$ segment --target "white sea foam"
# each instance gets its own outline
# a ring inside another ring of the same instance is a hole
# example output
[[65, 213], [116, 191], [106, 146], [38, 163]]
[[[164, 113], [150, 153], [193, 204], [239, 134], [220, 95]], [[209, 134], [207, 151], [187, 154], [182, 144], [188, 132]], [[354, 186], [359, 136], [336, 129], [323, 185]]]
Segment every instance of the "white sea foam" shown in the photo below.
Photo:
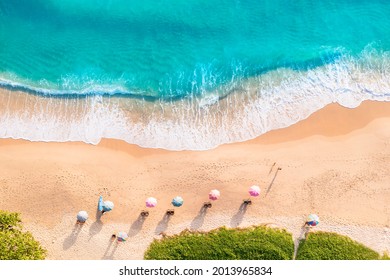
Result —
[[62, 89], [52, 89], [56, 87], [56, 84], [51, 83], [44, 79], [38, 81], [34, 83], [30, 81], [21, 79], [14, 74], [6, 73], [0, 73], [0, 86], [5, 88], [25, 90], [26, 91], [46, 95], [59, 95], [57, 96], [66, 95], [75, 95], [79, 96], [95, 94], [96, 95], [104, 95], [127, 94], [133, 94], [127, 88], [120, 83], [114, 84], [115, 83], [107, 84], [99, 84], [97, 80], [89, 80], [82, 85], [76, 85], [72, 80], [72, 78], [68, 77], [62, 78], [60, 82]]
[[21, 138], [36, 141], [81, 141], [96, 144], [103, 138], [121, 139], [140, 146], [176, 150], [203, 150], [213, 148], [221, 144], [242, 141], [251, 139], [271, 130], [289, 126], [307, 117], [314, 112], [333, 102], [352, 108], [357, 106], [365, 100], [390, 101], [390, 58], [388, 53], [367, 50], [358, 58], [344, 56], [334, 63], [305, 71], [299, 71], [281, 68], [256, 77], [226, 85], [213, 92], [207, 92], [200, 96], [172, 102], [148, 102], [141, 100], [94, 95], [76, 99], [50, 98], [19, 93], [23, 105], [12, 105], [17, 92], [4, 90], [0, 98], [0, 138]]

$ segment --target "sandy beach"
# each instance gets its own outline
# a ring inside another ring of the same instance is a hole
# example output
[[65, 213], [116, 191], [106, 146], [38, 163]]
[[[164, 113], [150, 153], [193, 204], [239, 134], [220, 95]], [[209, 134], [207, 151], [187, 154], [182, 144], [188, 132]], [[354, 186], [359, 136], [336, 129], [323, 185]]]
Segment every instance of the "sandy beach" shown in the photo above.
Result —
[[[227, 144], [208, 151], [184, 151], [176, 152], [157, 149], [147, 149], [116, 140], [105, 139], [97, 146], [77, 142], [67, 143], [47, 143], [5, 139], [0, 139], [0, 197], [1, 209], [20, 212], [26, 229], [32, 232], [48, 251], [48, 259], [141, 259], [149, 244], [156, 238], [161, 238], [162, 234], [176, 234], [185, 229], [205, 231], [221, 226], [234, 227], [244, 227], [257, 224], [267, 224], [286, 228], [298, 239], [306, 216], [311, 213], [317, 213], [322, 221], [316, 230], [331, 231], [347, 235], [381, 253], [390, 250], [390, 103], [366, 101], [353, 110], [335, 104], [331, 104], [302, 121], [287, 128], [272, 131], [255, 139], [241, 143]], [[239, 210], [242, 200], [248, 198], [248, 188], [252, 185], [259, 185], [263, 191], [244, 212]], [[98, 218], [96, 214], [97, 203], [100, 195], [116, 204], [114, 210]], [[204, 215], [199, 213], [203, 203], [207, 200], [209, 191], [215, 188], [221, 190], [221, 196]], [[150, 215], [144, 221], [139, 218], [140, 211], [145, 209], [144, 202], [149, 195], [158, 198], [158, 206], [150, 210]], [[176, 209], [175, 215], [168, 220], [164, 219], [165, 210], [172, 208], [170, 202], [177, 195], [184, 197], [184, 206]], [[76, 215], [79, 210], [86, 210], [91, 216], [83, 227], [75, 227]], [[130, 237], [126, 243], [119, 244], [111, 242], [111, 235], [119, 231], [127, 231]]]

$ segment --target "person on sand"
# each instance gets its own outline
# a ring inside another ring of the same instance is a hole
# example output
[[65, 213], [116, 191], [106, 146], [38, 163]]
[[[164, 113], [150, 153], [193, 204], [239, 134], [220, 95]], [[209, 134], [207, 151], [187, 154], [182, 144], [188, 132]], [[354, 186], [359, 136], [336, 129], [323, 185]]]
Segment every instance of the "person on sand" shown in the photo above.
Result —
[[205, 202], [203, 205], [204, 208], [211, 208], [212, 206], [213, 205], [209, 202]]
[[149, 216], [149, 212], [145, 210], [141, 211], [141, 216], [144, 217], [145, 217]]

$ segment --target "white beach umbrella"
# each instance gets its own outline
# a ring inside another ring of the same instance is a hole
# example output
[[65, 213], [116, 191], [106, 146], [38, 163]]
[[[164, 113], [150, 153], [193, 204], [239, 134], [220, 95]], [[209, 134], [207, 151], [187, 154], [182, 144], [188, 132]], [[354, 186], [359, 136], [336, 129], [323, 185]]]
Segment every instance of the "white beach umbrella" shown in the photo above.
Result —
[[88, 218], [89, 217], [87, 212], [85, 211], [80, 211], [79, 213], [78, 211], [77, 217], [77, 221], [82, 222], [80, 223], [84, 223]]

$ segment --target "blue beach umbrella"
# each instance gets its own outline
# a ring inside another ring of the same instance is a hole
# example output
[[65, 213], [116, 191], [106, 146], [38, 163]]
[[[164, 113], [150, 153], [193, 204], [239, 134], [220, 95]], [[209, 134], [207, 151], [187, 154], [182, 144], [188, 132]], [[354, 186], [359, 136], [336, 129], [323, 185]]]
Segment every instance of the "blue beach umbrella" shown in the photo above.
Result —
[[103, 204], [102, 209], [103, 207], [103, 211], [107, 212], [112, 210], [114, 207], [114, 203], [110, 201], [104, 201]]
[[178, 196], [174, 198], [173, 197], [172, 204], [173, 206], [178, 207], [182, 206], [184, 201], [182, 197]]

